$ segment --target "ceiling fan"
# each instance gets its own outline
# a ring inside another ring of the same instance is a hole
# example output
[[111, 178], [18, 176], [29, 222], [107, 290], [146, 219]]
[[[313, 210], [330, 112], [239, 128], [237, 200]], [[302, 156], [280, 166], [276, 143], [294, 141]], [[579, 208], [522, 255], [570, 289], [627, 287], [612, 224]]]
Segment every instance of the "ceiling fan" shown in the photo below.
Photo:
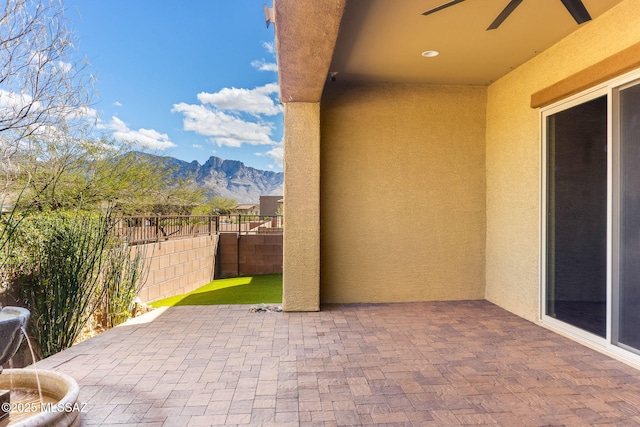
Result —
[[[592, 19], [581, 0], [560, 0], [578, 24], [581, 24]], [[509, 15], [521, 4], [523, 0], [511, 0], [502, 11], [495, 19], [487, 29], [488, 30], [492, 30], [498, 28]], [[451, 0], [446, 3], [422, 13], [422, 15], [429, 15], [464, 1], [466, 0]]]

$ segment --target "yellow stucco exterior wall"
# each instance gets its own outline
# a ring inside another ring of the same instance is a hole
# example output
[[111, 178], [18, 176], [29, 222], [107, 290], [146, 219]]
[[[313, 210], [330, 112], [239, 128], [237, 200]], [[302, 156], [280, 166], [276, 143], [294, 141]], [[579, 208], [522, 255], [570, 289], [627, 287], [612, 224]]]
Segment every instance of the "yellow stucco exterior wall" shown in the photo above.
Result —
[[372, 84], [360, 86], [329, 83], [325, 89], [321, 103], [321, 301], [325, 303], [348, 302], [383, 302], [480, 299], [484, 297], [485, 263], [485, 159], [486, 87]]
[[572, 34], [535, 58], [494, 83], [488, 88], [486, 138], [486, 299], [529, 320], [538, 320], [540, 269], [541, 128], [539, 110], [530, 108], [531, 95], [536, 92], [640, 41], [640, 0], [627, 0], [595, 20], [584, 25]]
[[284, 148], [285, 152], [284, 167], [284, 194], [285, 230], [283, 241], [283, 309], [287, 311], [319, 311], [320, 267], [320, 111], [319, 103], [286, 103], [285, 108]]

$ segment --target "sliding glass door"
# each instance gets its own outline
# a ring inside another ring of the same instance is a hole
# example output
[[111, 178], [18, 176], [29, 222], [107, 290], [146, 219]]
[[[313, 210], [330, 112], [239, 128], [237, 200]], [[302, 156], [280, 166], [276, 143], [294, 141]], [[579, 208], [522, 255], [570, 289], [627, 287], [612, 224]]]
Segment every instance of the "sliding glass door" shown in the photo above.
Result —
[[547, 169], [547, 245], [546, 315], [601, 337], [606, 336], [607, 289], [607, 96], [602, 96], [548, 116], [546, 121], [548, 146]]
[[617, 91], [619, 152], [618, 159], [619, 170], [617, 174], [618, 180], [616, 184], [617, 206], [617, 268], [614, 283], [614, 289], [617, 295], [615, 310], [617, 315], [614, 321], [614, 337], [619, 345], [632, 349], [640, 349], [640, 84], [633, 84]]
[[542, 113], [544, 142], [543, 256], [542, 315], [543, 321], [553, 327], [600, 346], [640, 364], [640, 71], [617, 79], [565, 103], [551, 107]]

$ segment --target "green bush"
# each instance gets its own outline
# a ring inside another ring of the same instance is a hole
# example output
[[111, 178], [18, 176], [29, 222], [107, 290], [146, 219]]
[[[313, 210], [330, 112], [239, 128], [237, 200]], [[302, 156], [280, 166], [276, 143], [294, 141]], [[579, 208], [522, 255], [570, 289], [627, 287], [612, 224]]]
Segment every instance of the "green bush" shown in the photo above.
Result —
[[9, 290], [11, 282], [11, 276], [8, 272], [7, 264], [13, 260], [12, 253], [12, 247], [14, 240], [14, 236], [17, 230], [19, 223], [14, 216], [14, 211], [7, 213], [1, 212], [2, 204], [0, 202], [0, 294], [7, 292]]
[[42, 357], [47, 357], [73, 345], [102, 299], [107, 289], [102, 286], [100, 273], [110, 241], [111, 229], [109, 218], [81, 215], [73, 217], [54, 215], [53, 223], [49, 223], [46, 217], [38, 224], [42, 226], [33, 236], [43, 238], [42, 244], [31, 245], [34, 269], [20, 285], [26, 307], [31, 311], [30, 334], [35, 340]]
[[10, 254], [4, 268], [17, 284], [25, 307], [31, 311], [30, 334], [36, 343], [41, 357], [46, 357], [71, 346], [101, 306], [108, 327], [127, 319], [130, 302], [137, 294], [143, 271], [143, 253], [130, 256], [130, 247], [114, 234], [114, 222], [110, 212], [101, 215], [88, 213], [55, 211], [25, 217], [13, 234]]
[[122, 323], [131, 316], [132, 302], [139, 293], [141, 284], [145, 283], [144, 279], [148, 270], [145, 265], [146, 253], [143, 246], [138, 246], [133, 254], [130, 245], [120, 242], [109, 251], [109, 256], [104, 271], [104, 279], [106, 291], [102, 313], [105, 313], [104, 326], [110, 328]]

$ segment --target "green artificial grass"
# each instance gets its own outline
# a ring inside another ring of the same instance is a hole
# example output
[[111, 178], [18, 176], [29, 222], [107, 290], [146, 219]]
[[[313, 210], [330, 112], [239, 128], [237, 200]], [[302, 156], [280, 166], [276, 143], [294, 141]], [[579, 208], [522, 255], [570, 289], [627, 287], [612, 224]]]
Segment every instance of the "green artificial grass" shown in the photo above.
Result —
[[169, 306], [236, 304], [282, 303], [282, 274], [272, 274], [270, 275], [259, 275], [215, 280], [189, 293], [164, 299], [151, 303], [152, 307]]

